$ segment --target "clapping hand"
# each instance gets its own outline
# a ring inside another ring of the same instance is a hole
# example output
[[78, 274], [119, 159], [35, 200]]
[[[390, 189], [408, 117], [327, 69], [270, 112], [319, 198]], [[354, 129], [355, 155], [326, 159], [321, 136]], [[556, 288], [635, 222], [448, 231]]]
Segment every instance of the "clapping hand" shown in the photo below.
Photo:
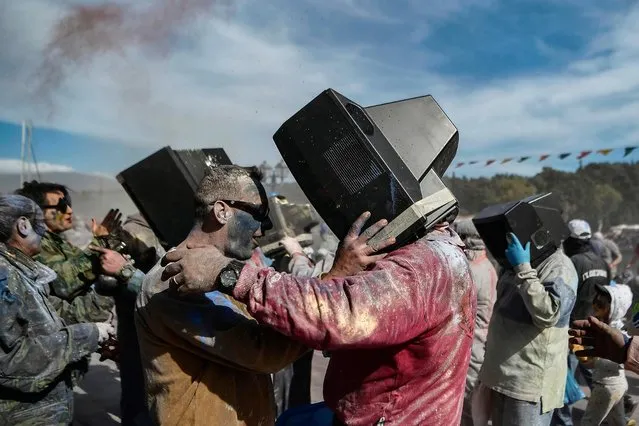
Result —
[[114, 232], [120, 228], [122, 224], [122, 213], [117, 209], [111, 209], [100, 224], [96, 222], [95, 218], [92, 218], [92, 232], [95, 237], [104, 237]]

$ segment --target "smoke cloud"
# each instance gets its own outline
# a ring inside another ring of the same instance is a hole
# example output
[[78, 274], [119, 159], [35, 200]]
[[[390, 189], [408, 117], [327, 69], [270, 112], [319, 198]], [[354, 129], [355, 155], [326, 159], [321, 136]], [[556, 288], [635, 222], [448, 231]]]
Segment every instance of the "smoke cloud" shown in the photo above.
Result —
[[42, 60], [36, 72], [36, 85], [35, 94], [39, 102], [44, 102], [49, 109], [50, 116], [54, 111], [54, 95], [74, 72], [87, 69], [98, 56], [110, 54], [124, 58], [133, 47], [155, 55], [167, 55], [171, 53], [172, 43], [180, 32], [199, 16], [213, 11], [226, 14], [232, 12], [234, 4], [232, 0], [155, 0], [142, 6], [126, 5], [114, 2], [107, 2], [95, 5], [75, 5], [54, 25], [50, 40], [44, 48]]

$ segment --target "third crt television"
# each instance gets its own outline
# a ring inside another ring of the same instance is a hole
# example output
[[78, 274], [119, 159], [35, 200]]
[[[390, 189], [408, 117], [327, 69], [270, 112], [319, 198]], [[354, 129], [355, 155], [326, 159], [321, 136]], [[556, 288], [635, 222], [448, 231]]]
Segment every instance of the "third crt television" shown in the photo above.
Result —
[[203, 149], [174, 150], [170, 146], [166, 146], [116, 175], [118, 180], [148, 223], [165, 248], [173, 247], [182, 242], [192, 228], [195, 215], [194, 195], [199, 184], [208, 169], [220, 165], [231, 165], [231, 160], [222, 148]]
[[354, 221], [365, 211], [371, 211], [370, 225], [381, 219], [387, 219], [390, 224], [368, 243], [374, 244], [392, 236], [396, 238], [396, 246], [405, 244], [423, 235], [437, 222], [454, 217], [457, 211], [457, 200], [440, 179], [455, 156], [459, 137], [456, 128], [432, 96], [423, 96], [364, 108], [332, 89], [327, 89], [292, 116], [278, 129], [273, 138], [285, 162], [313, 206], [338, 238], [343, 239]]
[[535, 268], [557, 250], [569, 235], [569, 231], [562, 217], [562, 210], [557, 196], [551, 192], [532, 196], [519, 201], [514, 201], [487, 207], [473, 218], [473, 223], [492, 255], [503, 268], [511, 268], [506, 258], [505, 253], [508, 244], [506, 238], [508, 233], [514, 233], [524, 247], [529, 241], [531, 245], [531, 265]]

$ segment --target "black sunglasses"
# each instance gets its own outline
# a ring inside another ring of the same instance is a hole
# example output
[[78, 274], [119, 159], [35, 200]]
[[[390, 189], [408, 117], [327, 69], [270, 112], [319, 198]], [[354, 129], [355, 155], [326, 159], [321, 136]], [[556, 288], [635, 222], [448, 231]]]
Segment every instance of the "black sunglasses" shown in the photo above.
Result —
[[263, 204], [259, 205], [252, 203], [242, 201], [232, 200], [219, 200], [233, 207], [246, 212], [252, 215], [254, 219], [260, 222], [266, 222], [269, 218], [270, 209], [268, 203]]
[[69, 207], [71, 207], [71, 200], [66, 198], [67, 197], [61, 197], [56, 205], [42, 205], [41, 208], [44, 209], [55, 209], [61, 212], [62, 213], [66, 213]]

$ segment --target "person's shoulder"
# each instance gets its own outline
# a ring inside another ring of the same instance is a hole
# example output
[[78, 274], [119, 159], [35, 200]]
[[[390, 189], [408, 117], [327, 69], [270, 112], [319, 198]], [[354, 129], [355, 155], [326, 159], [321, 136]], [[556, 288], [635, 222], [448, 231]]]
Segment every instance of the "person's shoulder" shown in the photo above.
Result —
[[16, 268], [0, 257], [0, 302], [11, 304], [16, 301], [16, 296], [24, 291], [21, 277]]
[[58, 257], [63, 256], [67, 256], [74, 253], [74, 249], [78, 249], [59, 236], [47, 231], [41, 241], [41, 249], [36, 258], [37, 259], [45, 262], [48, 260], [53, 259], [57, 260]]
[[574, 265], [575, 267], [579, 267], [583, 266], [584, 263], [591, 261], [595, 258], [599, 259], [600, 258], [597, 254], [592, 251], [588, 251], [590, 252], [577, 253], [570, 256], [569, 257], [569, 258]]
[[145, 274], [141, 286], [137, 300], [137, 305], [145, 305], [155, 294], [160, 293], [168, 289], [169, 285], [167, 281], [162, 281], [162, 273], [164, 268], [163, 268], [158, 261], [155, 266]]
[[577, 271], [574, 263], [567, 255], [560, 250], [558, 250], [542, 263], [538, 269], [539, 276], [542, 281], [553, 280], [560, 278], [569, 285], [577, 285], [578, 279]]
[[467, 271], [470, 275], [470, 268], [465, 254], [461, 246], [459, 246], [453, 238], [429, 238], [427, 236], [415, 242], [402, 247], [390, 253], [386, 259], [398, 263], [407, 262], [415, 271], [432, 270], [439, 265], [459, 271]]

